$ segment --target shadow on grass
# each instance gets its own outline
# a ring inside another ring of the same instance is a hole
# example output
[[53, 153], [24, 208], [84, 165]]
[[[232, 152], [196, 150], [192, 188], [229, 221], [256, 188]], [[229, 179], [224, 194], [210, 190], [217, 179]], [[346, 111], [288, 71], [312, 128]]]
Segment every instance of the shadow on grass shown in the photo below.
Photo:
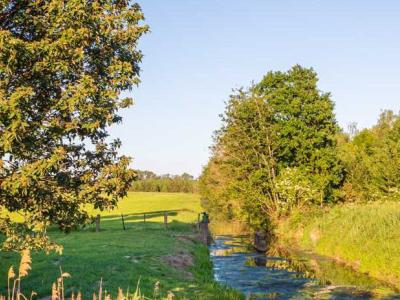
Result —
[[[164, 212], [153, 212], [151, 213], [131, 214], [123, 214], [124, 219], [126, 220], [130, 220], [134, 221], [139, 220], [137, 221], [146, 219], [147, 220], [152, 218], [163, 217], [164, 217]], [[106, 215], [108, 216], [103, 216], [102, 215], [101, 220], [106, 220], [104, 221], [115, 219], [121, 219], [122, 221], [122, 215]], [[178, 216], [179, 212], [177, 211], [170, 211], [172, 212], [168, 212], [168, 217], [174, 217]], [[144, 215], [144, 214], [145, 214], [145, 218]]]
[[[54, 253], [47, 255], [43, 253], [33, 253], [32, 258], [33, 263], [31, 272], [24, 280], [23, 286], [26, 293], [33, 291], [38, 293], [38, 299], [48, 296], [51, 291], [51, 285], [59, 275], [60, 266], [66, 272], [70, 273], [72, 277], [66, 280], [67, 293], [81, 291], [84, 298], [91, 298], [92, 292], [97, 292], [99, 280], [103, 278], [104, 287], [115, 297], [119, 287], [126, 289], [135, 286], [140, 277], [140, 288], [145, 295], [152, 296], [155, 283], [160, 280], [164, 296], [167, 291], [171, 289], [175, 293], [192, 299], [195, 294], [202, 294], [202, 287], [212, 281], [212, 276], [210, 275], [207, 282], [196, 280], [197, 276], [193, 278], [185, 276], [182, 270], [173, 268], [164, 261], [163, 257], [173, 255], [179, 251], [193, 254], [199, 249], [207, 255], [207, 248], [195, 242], [178, 240], [178, 236], [195, 234], [190, 224], [176, 220], [169, 222], [167, 231], [162, 222], [134, 222], [130, 228], [123, 230], [121, 220], [112, 216], [102, 218], [102, 231], [96, 232], [90, 228], [81, 229], [67, 234], [53, 230], [50, 235], [54, 240], [64, 246], [64, 253], [60, 256]], [[0, 252], [0, 294], [4, 295], [7, 290], [7, 270], [11, 265], [18, 266], [20, 256], [16, 253], [8, 253]], [[196, 268], [196, 272], [211, 272], [210, 266], [205, 266], [203, 262]], [[206, 288], [210, 294], [219, 293], [219, 288]], [[219, 299], [214, 296], [209, 299]], [[130, 217], [136, 220], [137, 216]], [[199, 260], [195, 259], [195, 264]]]
[[[146, 217], [143, 217], [143, 214], [124, 214], [123, 217], [120, 215], [114, 215], [102, 216], [100, 223], [101, 230], [118, 229], [124, 230], [135, 229], [141, 229], [139, 228], [148, 229], [165, 229], [164, 216], [164, 212], [153, 212], [151, 213], [146, 213]], [[174, 229], [187, 227], [188, 229], [192, 227], [195, 221], [189, 222], [183, 222], [178, 220], [181, 214], [187, 214], [188, 211], [183, 210], [181, 211], [172, 211], [168, 212], [167, 221], [167, 229]], [[88, 228], [95, 231], [96, 227], [94, 223], [86, 226]], [[196, 218], [193, 216], [193, 220]]]
[[[135, 213], [121, 214], [103, 215], [100, 219], [100, 231], [111, 230], [117, 230], [119, 229], [124, 230], [124, 225], [126, 230], [134, 228], [156, 229], [165, 228], [164, 219], [165, 212], [167, 212], [168, 228], [171, 226], [174, 228], [181, 228], [187, 226], [193, 226], [197, 217], [197, 213], [188, 209], [183, 209], [179, 210], [169, 210]], [[96, 231], [96, 225], [94, 220], [93, 222], [73, 229], [70, 233], [80, 231]], [[192, 221], [184, 222], [176, 220], [183, 214], [191, 214]], [[58, 226], [54, 225], [48, 228], [48, 233], [55, 233], [60, 232]], [[153, 220], [159, 218], [159, 220], [155, 221]]]

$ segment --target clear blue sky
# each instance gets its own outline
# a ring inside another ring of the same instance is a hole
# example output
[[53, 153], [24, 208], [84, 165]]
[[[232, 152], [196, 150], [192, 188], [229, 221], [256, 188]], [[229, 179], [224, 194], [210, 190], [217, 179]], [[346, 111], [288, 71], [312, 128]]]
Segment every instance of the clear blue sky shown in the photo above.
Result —
[[152, 32], [143, 38], [140, 47], [145, 56], [142, 64], [141, 85], [131, 93], [135, 99], [135, 105], [123, 112], [124, 122], [111, 130], [112, 136], [121, 138], [123, 144], [121, 153], [134, 157], [133, 167], [152, 170], [161, 173], [179, 174], [185, 171], [197, 176], [208, 159], [212, 133], [220, 124], [218, 115], [223, 111], [225, 101], [233, 88], [249, 85], [252, 80], [258, 81], [268, 70], [288, 70], [294, 63], [314, 68], [320, 76], [319, 88], [331, 92], [336, 106], [337, 119], [342, 128], [355, 121], [361, 127], [373, 125], [382, 109], [400, 110], [400, 1], [334, 0], [329, 1], [275, 0], [139, 0]]

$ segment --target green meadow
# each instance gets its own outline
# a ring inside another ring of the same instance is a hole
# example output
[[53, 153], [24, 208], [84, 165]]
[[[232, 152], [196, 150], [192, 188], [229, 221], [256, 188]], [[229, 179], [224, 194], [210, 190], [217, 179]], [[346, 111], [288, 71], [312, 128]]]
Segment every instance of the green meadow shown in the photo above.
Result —
[[307, 212], [303, 210], [292, 214], [289, 219], [282, 223], [279, 228], [279, 237], [289, 243], [297, 242], [297, 246], [311, 250], [316, 253], [332, 257], [347, 264], [357, 270], [400, 287], [400, 243], [400, 202], [376, 202], [367, 204], [355, 204], [339, 205], [327, 210], [311, 209]]
[[[55, 227], [49, 232], [50, 236], [64, 248], [62, 255], [37, 253], [32, 254], [32, 270], [22, 282], [22, 290], [29, 295], [31, 290], [37, 292], [39, 299], [50, 295], [52, 284], [60, 274], [60, 268], [72, 276], [65, 281], [66, 294], [81, 291], [84, 298], [91, 298], [93, 293], [98, 291], [101, 279], [105, 290], [115, 297], [119, 287], [126, 291], [134, 291], [138, 283], [143, 294], [153, 298], [154, 286], [159, 282], [161, 296], [165, 297], [169, 291], [173, 291], [176, 299], [241, 299], [240, 295], [235, 292], [218, 285], [213, 281], [212, 268], [207, 247], [196, 241], [196, 230], [194, 224], [201, 209], [198, 194], [168, 193], [129, 193], [128, 197], [120, 201], [117, 208], [112, 211], [101, 212], [101, 231], [96, 233], [94, 224], [68, 234], [60, 233]], [[12, 265], [18, 269], [19, 255], [11, 253], [0, 253], [0, 294], [5, 294], [7, 282], [7, 270]], [[168, 230], [164, 226], [164, 213], [146, 214], [146, 223], [143, 219], [143, 212], [178, 210], [168, 214]], [[124, 214], [126, 230], [123, 230], [121, 214]], [[96, 215], [98, 211], [91, 210], [92, 215]], [[174, 255], [172, 262], [168, 259]]]

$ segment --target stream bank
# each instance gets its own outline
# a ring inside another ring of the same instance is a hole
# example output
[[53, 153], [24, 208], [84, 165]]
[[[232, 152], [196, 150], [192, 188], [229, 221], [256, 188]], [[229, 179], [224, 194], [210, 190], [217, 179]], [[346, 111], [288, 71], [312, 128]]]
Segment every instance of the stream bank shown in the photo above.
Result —
[[216, 281], [238, 290], [245, 294], [248, 299], [369, 299], [400, 299], [398, 291], [392, 286], [361, 273], [356, 272], [352, 269], [338, 263], [331, 259], [309, 253], [297, 251], [290, 251], [279, 247], [271, 248], [267, 254], [255, 252], [250, 245], [249, 240], [245, 237], [215, 236], [214, 244], [209, 247], [214, 270], [214, 276]]
[[296, 249], [305, 249], [319, 255], [331, 257], [359, 272], [389, 283], [400, 290], [400, 203], [392, 201], [369, 203], [356, 203], [344, 205], [337, 205], [328, 209], [311, 208], [300, 211], [295, 211], [285, 220], [279, 224], [276, 234], [280, 243]]

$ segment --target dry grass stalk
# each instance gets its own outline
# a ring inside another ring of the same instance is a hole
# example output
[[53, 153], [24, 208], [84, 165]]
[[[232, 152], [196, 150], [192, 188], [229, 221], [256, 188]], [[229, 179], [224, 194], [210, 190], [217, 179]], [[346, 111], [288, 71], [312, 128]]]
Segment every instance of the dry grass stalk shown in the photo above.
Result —
[[[7, 292], [8, 300], [19, 300], [22, 298], [27, 300], [27, 298], [21, 293], [20, 288], [21, 278], [27, 276], [31, 267], [31, 258], [29, 250], [23, 250], [21, 253], [21, 259], [19, 268], [18, 277], [17, 278], [12, 265], [9, 269], [7, 276]], [[37, 294], [32, 291], [30, 299]], [[5, 296], [0, 296], [0, 299], [5, 299]]]
[[121, 288], [118, 288], [118, 291], [117, 300], [125, 300], [125, 298], [123, 292]]
[[[29, 249], [21, 252], [21, 259], [19, 267], [18, 278], [15, 273], [12, 265], [9, 269], [7, 278], [8, 284], [8, 290], [7, 297], [0, 295], [0, 300], [32, 300], [37, 294], [32, 291], [29, 299], [22, 294], [20, 290], [22, 278], [27, 276], [31, 268], [32, 262]], [[60, 267], [60, 277], [52, 284], [51, 295], [51, 300], [65, 300], [65, 292], [64, 279], [71, 277], [69, 273], [63, 272]], [[122, 289], [118, 288], [117, 300], [152, 300], [142, 295], [140, 289], [140, 277], [139, 279], [134, 294], [130, 294], [128, 289], [125, 296]], [[103, 281], [101, 278], [99, 287], [98, 296], [93, 292], [93, 300], [112, 300], [111, 296], [105, 289], [103, 293]], [[154, 287], [153, 300], [157, 300], [160, 295], [160, 283], [158, 280]], [[82, 295], [80, 291], [76, 296], [72, 291], [70, 300], [82, 300]], [[172, 292], [168, 292], [167, 300], [172, 300], [175, 296]]]
[[102, 277], [100, 281], [99, 292], [99, 300], [102, 300]]
[[52, 289], [51, 300], [56, 300], [58, 299], [58, 295], [56, 283], [53, 283], [52, 285]]
[[174, 300], [172, 299], [176, 296], [171, 292], [173, 291], [168, 291], [167, 298], [167, 300]]
[[31, 259], [30, 252], [27, 248], [26, 250], [23, 250], [21, 254], [21, 260], [19, 268], [19, 276], [20, 278], [24, 277], [28, 275], [29, 270], [31, 270], [31, 265], [32, 261]]
[[30, 300], [32, 300], [34, 296], [38, 295], [37, 294], [36, 292], [32, 291], [31, 293]]
[[8, 290], [8, 299], [11, 299], [11, 292], [10, 285], [11, 279], [12, 281], [15, 277], [15, 273], [13, 269], [13, 266], [11, 266], [8, 271], [8, 282], [7, 286]]

